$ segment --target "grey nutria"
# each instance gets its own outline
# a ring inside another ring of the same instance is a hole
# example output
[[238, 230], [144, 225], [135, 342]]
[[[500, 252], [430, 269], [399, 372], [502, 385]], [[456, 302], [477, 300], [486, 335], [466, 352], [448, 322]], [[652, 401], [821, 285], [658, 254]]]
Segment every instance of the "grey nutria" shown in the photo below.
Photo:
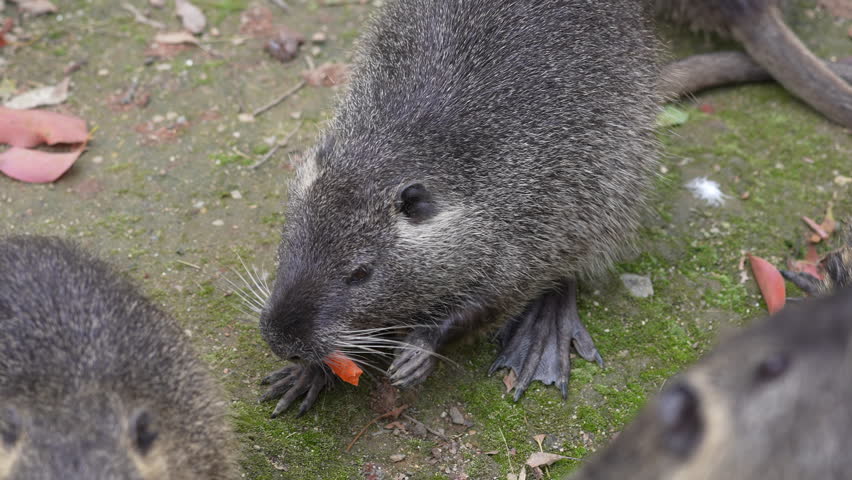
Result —
[[698, 55], [667, 66], [663, 71], [661, 84], [664, 95], [677, 96], [726, 83], [763, 80], [773, 78], [794, 94], [830, 119], [846, 127], [852, 127], [852, 66], [821, 61], [806, 47], [784, 22], [781, 11], [786, 2], [782, 0], [645, 0], [653, 6], [657, 14], [699, 30], [732, 37], [744, 45], [745, 53], [726, 52]]
[[534, 379], [557, 386], [566, 395], [571, 344], [586, 360], [602, 360], [576, 312], [576, 279], [601, 272], [629, 244], [656, 161], [653, 127], [658, 110], [656, 44], [643, 4], [634, 0], [394, 0], [385, 4], [363, 36], [349, 86], [332, 120], [299, 168], [290, 193], [274, 286], [261, 314], [261, 331], [275, 355], [295, 362], [263, 380], [273, 385], [263, 399], [279, 398], [274, 417], [304, 394], [300, 414], [310, 407], [330, 376], [323, 362], [337, 351], [369, 368], [381, 355], [395, 355], [388, 372], [394, 385], [409, 386], [423, 381], [433, 369], [437, 352], [454, 334], [471, 331], [475, 326], [508, 320], [500, 334], [502, 350], [492, 368], [508, 367], [517, 371], [516, 400]]
[[849, 479], [852, 466], [849, 447], [852, 442], [852, 378], [852, 289], [847, 288], [832, 295], [795, 304], [726, 341], [683, 374], [669, 381], [665, 388], [607, 448], [592, 458], [571, 480], [637, 479], [703, 480], [708, 479], [744, 480], [759, 479], [800, 480]]
[[0, 240], [0, 480], [156, 480], [225, 479], [236, 478], [233, 437], [227, 424], [225, 405], [213, 378], [192, 353], [184, 334], [177, 324], [99, 260], [64, 241], [51, 237], [21, 236]]

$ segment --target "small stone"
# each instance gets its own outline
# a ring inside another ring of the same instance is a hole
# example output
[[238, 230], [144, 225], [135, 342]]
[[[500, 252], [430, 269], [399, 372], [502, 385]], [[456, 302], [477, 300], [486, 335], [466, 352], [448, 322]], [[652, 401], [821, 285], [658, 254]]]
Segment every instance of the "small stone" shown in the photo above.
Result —
[[97, 164], [101, 164], [104, 160], [105, 159], [101, 156], [97, 156], [92, 159], [93, 164], [94, 163]]
[[101, 68], [103, 69], [99, 69], [97, 73], [98, 76], [108, 76], [109, 74], [109, 70], [105, 68]]
[[241, 122], [246, 123], [250, 123], [255, 121], [255, 117], [250, 113], [242, 113], [238, 115], [238, 120]]
[[152, 122], [155, 123], [160, 123], [164, 121], [165, 119], [165, 117], [159, 114], [152, 117]]
[[449, 411], [452, 422], [457, 425], [465, 425], [466, 423], [464, 417], [457, 407], [452, 406]]
[[314, 57], [315, 57], [319, 56], [322, 52], [322, 49], [318, 46], [313, 46], [310, 50], [310, 54]]
[[295, 112], [291, 112], [290, 115], [291, 118], [296, 120], [300, 119], [302, 115], [301, 111], [293, 111]]
[[212, 225], [215, 226], [219, 227], [224, 226], [224, 221], [220, 219], [219, 219], [212, 221]]
[[171, 64], [166, 63], [156, 64], [155, 69], [158, 71], [167, 71], [172, 69], [172, 68]]
[[395, 454], [390, 456], [390, 460], [396, 463], [403, 461], [407, 456], [404, 454]]
[[175, 120], [179, 115], [175, 112], [171, 111], [166, 114], [166, 119], [170, 121]]
[[327, 40], [327, 35], [323, 32], [317, 32], [312, 35], [311, 39], [312, 43], [314, 43], [321, 44], [326, 42]]
[[646, 298], [653, 295], [653, 287], [651, 279], [647, 276], [643, 276], [627, 273], [629, 274], [622, 274], [620, 277], [625, 287], [630, 291], [631, 295], [640, 298]]
[[230, 196], [234, 199], [238, 200], [243, 198], [241, 192], [237, 190], [234, 190], [230, 192]]

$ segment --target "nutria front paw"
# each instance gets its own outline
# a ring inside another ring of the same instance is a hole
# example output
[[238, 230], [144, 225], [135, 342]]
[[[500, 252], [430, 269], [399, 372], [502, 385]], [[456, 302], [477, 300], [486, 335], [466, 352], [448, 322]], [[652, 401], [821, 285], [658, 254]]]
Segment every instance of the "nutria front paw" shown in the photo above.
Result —
[[408, 388], [423, 382], [429, 376], [436, 366], [435, 341], [430, 335], [419, 332], [414, 332], [405, 339], [406, 346], [400, 347], [402, 351], [398, 353], [388, 370], [389, 379], [393, 385], [402, 388]]
[[258, 401], [263, 402], [281, 397], [270, 418], [275, 418], [283, 412], [298, 398], [305, 394], [304, 399], [301, 404], [297, 416], [303, 415], [315, 402], [320, 392], [325, 388], [329, 377], [322, 366], [297, 364], [287, 366], [270, 374], [261, 381], [261, 385], [272, 385], [269, 389]]

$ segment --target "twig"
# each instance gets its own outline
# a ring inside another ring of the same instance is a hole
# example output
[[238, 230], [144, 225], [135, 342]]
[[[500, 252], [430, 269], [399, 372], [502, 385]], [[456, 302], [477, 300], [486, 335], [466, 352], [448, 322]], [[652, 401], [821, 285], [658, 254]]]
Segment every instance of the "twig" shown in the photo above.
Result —
[[366, 431], [370, 426], [381, 420], [385, 418], [392, 417], [395, 419], [399, 417], [409, 406], [405, 404], [401, 406], [383, 414], [371, 420], [367, 425], [363, 427], [361, 431], [357, 434], [346, 448], [345, 451], [349, 452], [356, 442]]
[[306, 81], [303, 80], [286, 92], [268, 104], [255, 110], [252, 114], [255, 117], [259, 116], [272, 108], [276, 106], [294, 94], [306, 85]]
[[287, 4], [282, 0], [270, 0], [272, 3], [279, 7], [286, 12], [290, 13], [290, 8], [288, 4]]
[[134, 77], [130, 86], [124, 96], [121, 98], [120, 103], [123, 105], [127, 105], [133, 102], [135, 95], [139, 85], [139, 81], [138, 77]]
[[264, 164], [276, 153], [279, 148], [286, 146], [288, 142], [292, 137], [301, 127], [303, 122], [301, 120], [294, 129], [287, 133], [283, 139], [275, 144], [261, 159], [254, 164], [249, 167], [252, 169], [256, 169]]
[[129, 11], [133, 15], [136, 22], [144, 24], [161, 30], [167, 27], [162, 23], [151, 19], [147, 17], [140, 11], [135, 7], [127, 2], [123, 2], [122, 7]]
[[403, 414], [403, 417], [412, 422], [416, 424], [421, 425], [430, 433], [440, 438], [445, 441], [449, 441], [449, 438], [445, 435], [421, 422], [407, 414]]
[[502, 439], [506, 448], [506, 453], [509, 464], [510, 470], [511, 473], [514, 474], [514, 468], [513, 466], [509, 448], [504, 434], [501, 428], [498, 427]]
[[201, 267], [197, 265], [178, 259], [177, 258], [176, 262], [195, 269], [200, 270], [201, 270]]

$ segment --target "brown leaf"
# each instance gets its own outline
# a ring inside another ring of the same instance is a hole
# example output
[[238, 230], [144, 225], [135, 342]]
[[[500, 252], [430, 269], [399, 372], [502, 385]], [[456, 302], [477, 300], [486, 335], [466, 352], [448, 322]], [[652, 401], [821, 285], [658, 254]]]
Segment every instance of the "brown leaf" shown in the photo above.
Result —
[[509, 369], [508, 374], [504, 376], [503, 381], [506, 388], [506, 393], [510, 392], [516, 385], [517, 377], [513, 369]]
[[181, 31], [177, 32], [158, 33], [155, 37], [155, 42], [163, 44], [172, 45], [188, 44], [199, 45], [198, 39], [189, 32]]
[[16, 2], [21, 11], [34, 15], [40, 15], [50, 13], [54, 13], [58, 11], [57, 7], [47, 0], [17, 0]]
[[329, 87], [339, 85], [344, 83], [348, 80], [349, 68], [348, 64], [334, 63], [325, 63], [314, 69], [302, 72], [302, 76], [309, 85], [316, 86], [324, 86]]
[[199, 34], [206, 28], [206, 18], [201, 10], [187, 0], [175, 0], [176, 8], [176, 15], [180, 18], [185, 29], [194, 34]]
[[526, 465], [534, 468], [542, 466], [548, 466], [560, 460], [568, 458], [568, 457], [563, 456], [555, 454], [542, 452], [534, 452], [526, 461]]
[[42, 106], [56, 105], [64, 102], [68, 97], [70, 82], [70, 77], [66, 77], [65, 79], [54, 86], [43, 87], [31, 90], [12, 98], [4, 104], [5, 107], [22, 110], [31, 109]]
[[299, 52], [299, 48], [304, 42], [304, 36], [299, 33], [282, 26], [281, 26], [273, 37], [265, 43], [264, 50], [274, 58], [282, 62], [287, 62], [296, 58]]
[[764, 259], [749, 254], [749, 259], [753, 273], [766, 303], [769, 313], [774, 313], [783, 308], [786, 300], [785, 284], [782, 276], [776, 268]]
[[540, 451], [543, 447], [542, 446], [543, 442], [546, 437], [546, 434], [541, 434], [533, 436], [533, 438], [537, 443], [539, 447]]

